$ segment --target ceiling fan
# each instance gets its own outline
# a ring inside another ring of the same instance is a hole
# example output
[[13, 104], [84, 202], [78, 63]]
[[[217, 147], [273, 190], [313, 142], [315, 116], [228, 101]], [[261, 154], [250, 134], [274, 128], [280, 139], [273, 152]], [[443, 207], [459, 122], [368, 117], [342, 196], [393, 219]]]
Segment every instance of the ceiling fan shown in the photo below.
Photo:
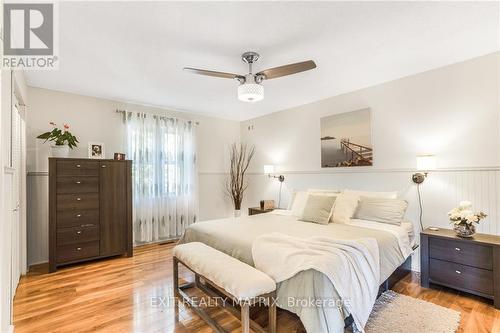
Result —
[[264, 88], [261, 83], [265, 80], [273, 79], [317, 68], [315, 62], [311, 60], [290, 64], [264, 70], [254, 74], [252, 71], [253, 64], [260, 58], [259, 54], [255, 52], [246, 52], [242, 54], [242, 60], [249, 65], [249, 74], [243, 75], [193, 68], [185, 67], [184, 70], [192, 73], [222, 78], [235, 79], [241, 83], [238, 87], [238, 98], [243, 101], [248, 102], [256, 102], [262, 100], [264, 97]]

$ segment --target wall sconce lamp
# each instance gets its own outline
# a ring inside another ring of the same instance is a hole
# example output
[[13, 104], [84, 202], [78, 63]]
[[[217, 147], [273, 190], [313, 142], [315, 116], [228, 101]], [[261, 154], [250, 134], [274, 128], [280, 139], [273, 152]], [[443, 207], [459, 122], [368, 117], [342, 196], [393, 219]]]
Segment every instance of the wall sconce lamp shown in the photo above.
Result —
[[264, 165], [264, 174], [267, 174], [269, 178], [277, 178], [281, 183], [284, 182], [285, 178], [283, 175], [274, 175], [274, 171], [275, 171], [274, 165]]
[[284, 175], [274, 175], [275, 170], [274, 165], [264, 165], [264, 174], [267, 174], [269, 178], [276, 178], [280, 181], [279, 195], [277, 208], [280, 209], [281, 199], [281, 195], [283, 183], [285, 179]]
[[419, 184], [423, 183], [428, 174], [429, 170], [435, 170], [436, 166], [435, 155], [431, 155], [427, 154], [428, 155], [418, 155], [417, 158], [417, 172], [412, 175], [412, 181], [417, 184]]
[[417, 184], [417, 191], [419, 207], [419, 220], [422, 232], [424, 230], [423, 219], [422, 221], [423, 213], [423, 209], [420, 188], [421, 182], [422, 184], [428, 175], [428, 171], [436, 169], [436, 163], [434, 155], [426, 154], [428, 155], [417, 155], [417, 172], [412, 175], [412, 179], [415, 184]]

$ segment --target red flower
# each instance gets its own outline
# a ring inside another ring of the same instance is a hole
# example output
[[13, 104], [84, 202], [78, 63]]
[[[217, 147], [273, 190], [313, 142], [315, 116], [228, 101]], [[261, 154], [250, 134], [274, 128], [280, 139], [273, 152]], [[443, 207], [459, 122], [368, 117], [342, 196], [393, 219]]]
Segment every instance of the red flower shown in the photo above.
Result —
[[64, 125], [64, 129], [67, 129], [65, 130], [69, 129], [69, 125], [65, 124]]

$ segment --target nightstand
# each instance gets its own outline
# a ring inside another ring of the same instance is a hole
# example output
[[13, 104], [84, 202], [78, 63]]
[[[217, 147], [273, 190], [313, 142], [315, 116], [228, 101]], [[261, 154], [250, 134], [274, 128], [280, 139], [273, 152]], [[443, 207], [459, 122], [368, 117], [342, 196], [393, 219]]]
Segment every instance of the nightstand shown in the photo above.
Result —
[[259, 207], [250, 207], [252, 208], [248, 208], [248, 215], [255, 215], [270, 212], [274, 210], [272, 209], [262, 209]]
[[421, 286], [429, 287], [430, 282], [494, 300], [495, 308], [500, 308], [500, 236], [484, 234], [476, 234], [471, 238], [462, 238], [457, 236], [453, 230], [443, 229], [435, 231], [427, 229], [420, 234], [421, 238]]

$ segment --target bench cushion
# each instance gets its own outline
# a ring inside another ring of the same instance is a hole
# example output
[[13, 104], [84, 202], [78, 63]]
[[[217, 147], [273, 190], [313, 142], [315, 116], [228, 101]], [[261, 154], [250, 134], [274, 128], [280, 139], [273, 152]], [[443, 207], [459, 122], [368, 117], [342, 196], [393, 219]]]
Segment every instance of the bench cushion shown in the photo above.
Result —
[[184, 263], [192, 270], [208, 279], [219, 287], [223, 289], [240, 301], [247, 300], [276, 290], [276, 284], [274, 280], [264, 273], [228, 255], [200, 242], [192, 242], [178, 245], [174, 249], [174, 256]]

